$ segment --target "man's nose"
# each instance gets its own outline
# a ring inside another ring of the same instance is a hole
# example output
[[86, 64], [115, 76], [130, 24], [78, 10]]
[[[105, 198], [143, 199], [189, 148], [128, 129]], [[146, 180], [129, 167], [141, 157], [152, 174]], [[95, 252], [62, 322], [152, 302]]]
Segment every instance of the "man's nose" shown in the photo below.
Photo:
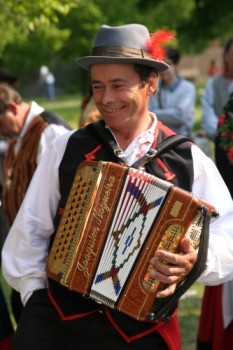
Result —
[[113, 92], [111, 88], [105, 88], [105, 89], [102, 96], [102, 102], [103, 104], [107, 104], [113, 101], [114, 97], [114, 96]]

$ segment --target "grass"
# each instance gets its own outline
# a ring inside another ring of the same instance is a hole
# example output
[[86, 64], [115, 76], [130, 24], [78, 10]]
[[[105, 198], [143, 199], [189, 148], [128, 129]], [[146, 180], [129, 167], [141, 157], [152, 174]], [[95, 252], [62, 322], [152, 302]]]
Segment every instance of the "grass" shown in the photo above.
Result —
[[[182, 350], [195, 350], [199, 316], [204, 286], [197, 283], [195, 283], [179, 302], [179, 320], [181, 329], [182, 343]], [[74, 94], [58, 97], [56, 97], [51, 103], [44, 98], [36, 98], [37, 103], [41, 104], [44, 108], [60, 114], [73, 128], [77, 128], [80, 114], [81, 112], [81, 96], [78, 94]], [[200, 93], [197, 94], [196, 119], [194, 130], [194, 134], [199, 129], [201, 117], [200, 106]], [[11, 312], [10, 301], [10, 288], [2, 278], [0, 273], [0, 283], [4, 292], [10, 312]], [[13, 317], [11, 313], [12, 322], [14, 323]]]
[[73, 95], [68, 95], [56, 97], [53, 101], [49, 101], [45, 98], [36, 98], [36, 102], [45, 108], [46, 109], [55, 112], [61, 116], [70, 124], [72, 128], [76, 129], [78, 126], [79, 119], [81, 112], [81, 95], [79, 94], [71, 94]]
[[199, 283], [195, 283], [185, 294], [180, 300], [179, 305], [179, 309], [178, 314], [180, 325], [181, 330], [182, 346], [182, 350], [196, 350], [196, 342], [198, 329], [198, 325], [203, 293], [204, 291], [204, 285]]

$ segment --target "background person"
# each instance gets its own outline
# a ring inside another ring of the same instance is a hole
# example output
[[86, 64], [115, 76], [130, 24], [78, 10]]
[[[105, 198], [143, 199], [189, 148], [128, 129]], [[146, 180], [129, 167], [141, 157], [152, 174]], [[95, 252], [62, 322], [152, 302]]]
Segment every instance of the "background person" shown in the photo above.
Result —
[[[3, 214], [2, 211], [2, 188], [4, 180], [4, 165], [3, 167], [6, 152], [8, 148], [8, 143], [6, 139], [6, 138], [0, 136], [0, 225], [1, 229], [0, 234], [0, 251], [2, 248], [2, 246], [8, 231], [6, 227], [5, 219]], [[0, 83], [6, 83], [10, 85], [14, 86], [19, 82], [19, 78], [14, 74], [13, 74], [3, 67], [0, 67]]]
[[53, 74], [46, 65], [44, 65], [40, 67], [39, 78], [38, 82], [42, 87], [48, 99], [49, 100], [53, 100], [55, 96], [55, 78]]
[[211, 77], [221, 72], [221, 69], [217, 67], [216, 61], [213, 57], [213, 59], [211, 59], [210, 64], [208, 70], [208, 76]]
[[207, 82], [204, 93], [201, 100], [202, 106], [202, 120], [199, 135], [207, 136], [211, 140], [215, 140], [218, 119], [222, 112], [224, 106], [227, 102], [230, 96], [233, 91], [233, 36], [227, 40], [227, 41], [224, 47], [223, 56], [223, 70], [221, 73], [214, 76], [210, 78]]
[[[96, 303], [90, 298], [85, 298], [80, 294], [66, 288], [46, 275], [46, 263], [50, 245], [60, 221], [78, 165], [85, 160], [122, 162], [92, 131], [93, 123], [86, 127], [66, 133], [53, 141], [48, 147], [34, 175], [22, 205], [8, 235], [3, 250], [2, 258], [4, 275], [9, 284], [20, 292], [25, 307], [14, 338], [13, 350], [31, 350], [72, 349], [78, 347], [92, 350], [97, 344], [101, 348], [109, 348], [116, 350], [152, 348], [162, 350], [181, 350], [181, 343], [177, 311], [172, 309], [168, 322], [146, 322], [138, 321], [118, 311]], [[123, 152], [127, 165], [131, 165], [174, 132], [158, 121], [155, 115], [147, 110], [150, 96], [156, 91], [158, 72], [169, 68], [163, 58], [163, 49], [154, 51], [154, 46], [160, 46], [161, 42], [156, 40], [157, 36], [151, 36], [147, 28], [139, 24], [130, 24], [117, 27], [101, 26], [97, 32], [92, 55], [78, 59], [78, 64], [83, 68], [91, 71], [91, 76], [94, 100], [104, 122], [103, 133], [109, 129], [118, 146]], [[209, 246], [207, 265], [199, 281], [211, 284], [221, 283], [232, 277], [233, 252], [232, 235], [233, 205], [229, 192], [214, 164], [194, 143], [186, 142], [145, 166], [146, 171], [187, 190], [218, 208], [220, 212], [219, 217], [211, 220]], [[151, 259], [152, 268], [150, 275], [168, 287], [158, 293], [159, 298], [172, 295], [177, 284], [189, 274], [193, 267], [197, 258], [197, 252], [192, 248], [190, 239], [186, 237], [181, 246], [181, 253], [175, 254], [165, 251], [155, 252], [163, 260]]]
[[89, 94], [84, 95], [81, 108], [82, 109], [81, 114], [79, 121], [78, 127], [84, 127], [90, 123], [101, 119], [100, 113], [96, 107], [93, 97], [93, 94], [92, 87], [91, 87], [88, 93]]
[[[9, 312], [8, 308], [2, 288], [0, 283], [0, 349], [5, 350], [12, 350], [12, 338], [14, 331]], [[4, 242], [8, 231], [6, 225], [5, 218], [3, 214], [2, 207], [2, 188], [4, 180], [4, 171], [3, 166], [6, 150], [7, 152], [8, 145], [7, 141], [3, 138], [0, 137], [0, 252]], [[0, 66], [0, 83], [7, 83], [12, 85], [16, 84], [19, 80], [17, 76], [13, 74], [6, 69]], [[0, 265], [1, 267], [1, 260]]]
[[170, 66], [168, 70], [160, 72], [160, 77], [159, 90], [153, 95], [151, 97], [149, 101], [149, 110], [156, 114], [157, 118], [178, 134], [191, 137], [193, 127], [195, 120], [195, 108], [196, 90], [194, 84], [182, 77], [178, 72], [178, 66], [180, 59], [180, 54], [178, 50], [171, 47], [167, 47], [165, 53], [166, 55], [165, 60]]
[[[204, 292], [199, 323], [197, 345], [197, 350], [207, 350], [211, 349], [216, 350], [228, 349], [230, 344], [233, 342], [233, 281], [229, 281], [225, 283], [215, 286], [206, 286]], [[219, 115], [217, 130], [215, 141], [215, 162], [233, 198], [233, 141], [233, 93], [224, 107], [220, 117]]]
[[[2, 198], [4, 215], [7, 223], [8, 229], [11, 227], [26, 193], [29, 184], [36, 168], [39, 163], [46, 148], [51, 141], [56, 137], [66, 132], [70, 127], [61, 117], [49, 111], [45, 111], [43, 107], [38, 105], [35, 101], [25, 102], [20, 94], [14, 88], [7, 84], [2, 83], [0, 86], [0, 135], [4, 137], [8, 140], [8, 148], [5, 156], [4, 167], [3, 190], [3, 194]], [[16, 322], [18, 322], [22, 311], [22, 305], [19, 294], [13, 290], [11, 299], [13, 312]]]

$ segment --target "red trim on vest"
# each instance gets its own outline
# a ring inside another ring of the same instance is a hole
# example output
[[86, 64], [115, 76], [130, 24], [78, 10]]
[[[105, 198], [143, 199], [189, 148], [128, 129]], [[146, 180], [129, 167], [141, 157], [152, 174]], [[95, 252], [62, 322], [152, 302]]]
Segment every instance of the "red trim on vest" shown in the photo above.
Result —
[[151, 328], [145, 331], [138, 334], [134, 335], [130, 337], [125, 334], [123, 330], [119, 327], [112, 317], [111, 314], [107, 308], [105, 308], [105, 311], [106, 315], [111, 323], [114, 327], [120, 334], [125, 340], [128, 343], [143, 337], [153, 332], [159, 328], [164, 325], [164, 322], [160, 322], [155, 325]]
[[64, 212], [64, 208], [59, 207], [58, 211], [61, 216]]
[[178, 317], [178, 309], [176, 309], [176, 310], [170, 319], [168, 323], [164, 324], [164, 327], [162, 327], [158, 328], [158, 332], [164, 340], [168, 346], [169, 350], [180, 350], [182, 349], [181, 338], [179, 322]]
[[[160, 130], [164, 131], [167, 135], [168, 136], [176, 135], [177, 134], [163, 124], [161, 121], [157, 121], [157, 124], [154, 137], [154, 141], [152, 147], [155, 148], [156, 148], [157, 144], [157, 137], [159, 130]], [[164, 171], [165, 180], [168, 182], [169, 182], [176, 177], [176, 174], [172, 173], [167, 167], [161, 160], [162, 159], [158, 158], [156, 160], [159, 165]]]
[[95, 153], [103, 146], [101, 145], [98, 146], [93, 150], [91, 152], [84, 155], [86, 159], [87, 160], [89, 160], [90, 161], [95, 159]]
[[176, 176], [176, 174], [172, 173], [167, 167], [161, 160], [162, 159], [158, 158], [156, 160], [157, 162], [164, 171], [165, 171], [164, 174], [166, 181], [168, 182], [175, 178]]
[[4, 339], [0, 341], [0, 349], [3, 350], [8, 350], [12, 349], [12, 337], [14, 336], [10, 335], [12, 336], [8, 336], [4, 338]]
[[62, 320], [65, 321], [73, 320], [79, 318], [87, 316], [94, 313], [98, 311], [98, 309], [95, 309], [91, 311], [84, 313], [75, 314], [71, 316], [65, 316], [59, 306], [54, 299], [51, 293], [49, 287], [48, 289], [48, 296], [51, 302], [55, 308]]
[[[124, 339], [127, 343], [131, 343], [131, 342], [146, 336], [147, 335], [152, 333], [157, 330], [169, 347], [170, 350], [174, 350], [181, 349], [181, 345], [179, 348], [179, 343], [181, 343], [180, 336], [179, 324], [177, 316], [177, 311], [173, 314], [168, 323], [165, 323], [161, 321], [157, 323], [149, 329], [143, 332], [137, 334], [130, 337], [125, 334], [123, 330], [119, 327], [111, 315], [111, 314], [107, 307], [105, 307], [104, 310], [107, 317], [110, 322], [117, 331]], [[48, 289], [48, 297], [58, 313], [62, 321], [69, 321], [91, 315], [92, 314], [99, 311], [97, 309], [84, 313], [81, 313], [70, 316], [65, 316], [57, 303], [54, 299], [49, 288]]]

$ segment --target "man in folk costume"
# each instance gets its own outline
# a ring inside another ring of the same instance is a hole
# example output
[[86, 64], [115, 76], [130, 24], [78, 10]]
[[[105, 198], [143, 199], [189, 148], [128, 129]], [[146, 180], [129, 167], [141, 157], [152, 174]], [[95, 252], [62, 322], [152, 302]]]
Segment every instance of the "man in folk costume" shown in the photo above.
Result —
[[[142, 349], [147, 348], [173, 350], [181, 349], [181, 340], [176, 307], [171, 311], [166, 319], [139, 321], [114, 308], [110, 308], [63, 286], [52, 277], [48, 278], [46, 265], [51, 253], [50, 249], [59, 225], [66, 221], [65, 213], [66, 203], [78, 166], [85, 160], [121, 163], [123, 158], [128, 166], [141, 159], [150, 149], [155, 147], [174, 133], [157, 120], [156, 115], [148, 111], [148, 102], [150, 97], [156, 90], [158, 72], [167, 69], [168, 65], [163, 61], [164, 49], [160, 46], [171, 37], [171, 33], [164, 31], [155, 33], [151, 38], [146, 27], [137, 23], [114, 27], [103, 25], [97, 31], [92, 55], [78, 59], [77, 63], [85, 69], [90, 70], [94, 100], [103, 120], [96, 125], [103, 125], [102, 132], [112, 138], [110, 144], [95, 133], [95, 123], [75, 131], [68, 132], [52, 142], [46, 152], [36, 171], [26, 196], [5, 243], [3, 250], [3, 272], [7, 282], [20, 292], [25, 308], [16, 332], [13, 346], [14, 350], [40, 349], [49, 350], [85, 348], [92, 349], [96, 347], [116, 349]], [[233, 207], [229, 192], [213, 162], [192, 142], [185, 142], [144, 166], [145, 171], [195, 194], [221, 211], [219, 217], [211, 219], [208, 255], [205, 268], [198, 280], [203, 283], [216, 284], [232, 278], [233, 253], [232, 234]], [[157, 297], [161, 299], [173, 295], [177, 285], [187, 277], [195, 264], [198, 254], [192, 246], [190, 238], [186, 237], [182, 242], [180, 253], [158, 250], [150, 261], [151, 266], [150, 277], [165, 284], [166, 288], [157, 293]], [[109, 144], [116, 145], [119, 152], [114, 153]], [[16, 235], [20, 243], [16, 243]]]
[[[215, 350], [227, 349], [233, 340], [233, 280], [214, 286], [206, 286], [204, 291], [198, 329], [197, 342], [197, 350], [206, 350], [210, 349]], [[233, 170], [233, 92], [230, 96], [219, 117], [215, 141], [215, 162], [218, 169], [227, 186], [233, 199], [233, 184], [232, 180]]]
[[[233, 198], [232, 167], [232, 114], [233, 110], [232, 106], [233, 82], [233, 37], [230, 37], [226, 42], [223, 49], [223, 70], [208, 79], [202, 99], [202, 121], [200, 134], [206, 136], [214, 142], [214, 156], [217, 167], [227, 186]], [[198, 331], [197, 342], [197, 349], [202, 350], [209, 349], [218, 350], [226, 348], [232, 341], [233, 335], [233, 314], [232, 299], [233, 281], [228, 281], [227, 283], [216, 285], [218, 286], [206, 286], [204, 292]]]
[[[0, 311], [1, 309], [0, 316], [0, 349], [5, 350], [12, 350], [12, 337], [14, 332], [13, 325], [11, 321], [9, 312], [7, 304], [4, 293], [0, 284]], [[4, 171], [3, 170], [3, 166], [5, 155], [7, 148], [7, 141], [3, 138], [0, 137], [0, 228], [1, 226], [0, 235], [0, 248], [2, 251], [2, 246], [5, 240], [7, 234], [7, 230], [2, 208], [2, 195], [3, 175]], [[0, 67], [0, 83], [7, 83], [13, 85], [19, 80], [17, 76], [13, 74], [3, 67]]]
[[[2, 198], [4, 214], [7, 222], [8, 229], [11, 227], [26, 193], [28, 187], [35, 170], [40, 161], [45, 150], [49, 143], [56, 137], [66, 132], [71, 129], [67, 122], [59, 116], [49, 111], [46, 111], [34, 101], [29, 103], [24, 101], [19, 93], [11, 86], [5, 83], [0, 83], [0, 135], [4, 137], [8, 140], [8, 148], [5, 156], [4, 167], [3, 198]], [[13, 312], [16, 321], [18, 323], [22, 309], [22, 304], [18, 292], [13, 290], [11, 299]]]

